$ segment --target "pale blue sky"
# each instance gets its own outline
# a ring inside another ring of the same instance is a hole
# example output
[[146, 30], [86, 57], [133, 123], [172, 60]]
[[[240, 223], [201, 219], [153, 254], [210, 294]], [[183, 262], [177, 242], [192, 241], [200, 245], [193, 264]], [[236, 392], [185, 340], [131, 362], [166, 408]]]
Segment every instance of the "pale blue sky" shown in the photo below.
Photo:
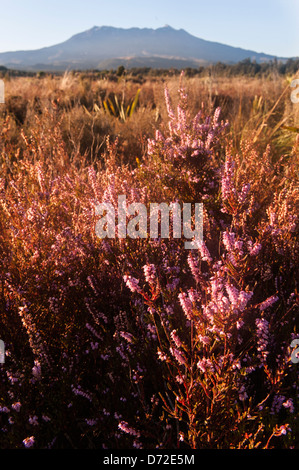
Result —
[[78, 33], [95, 26], [142, 27], [158, 28], [167, 24], [177, 29], [181, 28], [198, 37], [231, 45], [284, 57], [299, 56], [299, 0], [137, 0], [0, 0], [0, 52], [18, 50], [34, 49], [59, 43]]

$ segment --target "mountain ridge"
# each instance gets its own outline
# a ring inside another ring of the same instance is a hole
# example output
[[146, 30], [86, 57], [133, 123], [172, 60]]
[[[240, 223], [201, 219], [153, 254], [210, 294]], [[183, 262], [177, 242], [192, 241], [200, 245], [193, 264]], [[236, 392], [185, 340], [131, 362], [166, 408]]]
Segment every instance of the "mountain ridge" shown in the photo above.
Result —
[[[149, 66], [154, 67], [158, 63], [160, 68], [168, 68], [181, 63], [179, 68], [188, 67], [196, 67], [218, 62], [231, 63], [236, 63], [246, 59], [254, 60], [259, 63], [274, 60], [287, 60], [287, 58], [282, 58], [261, 52], [257, 52], [203, 39], [192, 35], [183, 29], [175, 29], [168, 25], [156, 29], [132, 27], [132, 28], [118, 28], [110, 26], [94, 26], [88, 30], [75, 34], [65, 41], [54, 45], [32, 50], [23, 50], [0, 53], [0, 64], [6, 67], [33, 70], [32, 69], [62, 70], [72, 68], [82, 69], [93, 68], [98, 69], [109, 68], [109, 64], [132, 66], [137, 62], [141, 66]], [[163, 60], [166, 66], [163, 67]]]

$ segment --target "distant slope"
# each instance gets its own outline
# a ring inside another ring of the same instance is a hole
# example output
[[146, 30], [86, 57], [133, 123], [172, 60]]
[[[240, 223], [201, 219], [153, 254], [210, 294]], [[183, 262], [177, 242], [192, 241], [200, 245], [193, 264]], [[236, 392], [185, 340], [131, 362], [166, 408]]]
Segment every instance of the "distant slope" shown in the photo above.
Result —
[[47, 70], [82, 69], [91, 68], [104, 69], [114, 67], [122, 64], [128, 67], [141, 67], [146, 66], [164, 68], [174, 67], [179, 68], [190, 66], [196, 66], [219, 62], [230, 63], [236, 63], [248, 58], [259, 63], [272, 60], [276, 57], [265, 54], [204, 40], [191, 35], [183, 29], [177, 30], [169, 26], [156, 29], [144, 28], [133, 28], [127, 29], [105, 26], [99, 27], [95, 26], [89, 30], [75, 35], [63, 43], [35, 50], [0, 53], [0, 64], [10, 68]]

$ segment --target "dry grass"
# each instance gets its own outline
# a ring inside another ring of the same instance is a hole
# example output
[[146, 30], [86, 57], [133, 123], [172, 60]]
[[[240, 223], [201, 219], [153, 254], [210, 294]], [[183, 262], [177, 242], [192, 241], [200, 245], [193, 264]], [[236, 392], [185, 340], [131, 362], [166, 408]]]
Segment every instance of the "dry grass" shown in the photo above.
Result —
[[[81, 154], [87, 153], [91, 158], [98, 158], [106, 149], [105, 142], [108, 135], [113, 139], [118, 137], [126, 160], [134, 162], [136, 157], [140, 158], [145, 152], [145, 140], [152, 137], [159, 122], [165, 122], [164, 90], [163, 81], [165, 81], [174, 100], [179, 83], [179, 77], [171, 77], [167, 79], [147, 79], [141, 85], [128, 78], [119, 78], [117, 82], [94, 78], [82, 78], [80, 74], [65, 73], [63, 76], [38, 78], [27, 77], [13, 78], [6, 83], [6, 104], [4, 108], [14, 119], [17, 125], [30, 132], [36, 116], [41, 119], [44, 112], [54, 104], [64, 137], [66, 143], [70, 152], [79, 150]], [[186, 78], [184, 84], [189, 96], [190, 111], [194, 116], [202, 106], [209, 112], [221, 105], [223, 118], [229, 120], [236, 147], [244, 138], [254, 139], [265, 146], [270, 143], [281, 145], [284, 150], [291, 145], [293, 135], [282, 129], [282, 125], [295, 126], [298, 121], [298, 109], [290, 100], [290, 79], [275, 76], [268, 78], [232, 77], [228, 80], [222, 77]], [[117, 95], [119, 102], [130, 103], [140, 87], [139, 106], [131, 118], [123, 122], [106, 113], [102, 102]], [[17, 129], [15, 137], [19, 134]]]

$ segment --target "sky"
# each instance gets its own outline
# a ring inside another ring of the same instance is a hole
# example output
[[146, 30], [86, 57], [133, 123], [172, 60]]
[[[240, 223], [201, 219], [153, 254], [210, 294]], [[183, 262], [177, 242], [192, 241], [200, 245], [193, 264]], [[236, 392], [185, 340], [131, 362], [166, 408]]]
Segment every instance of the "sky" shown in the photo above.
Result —
[[158, 28], [167, 24], [176, 29], [184, 29], [196, 37], [225, 44], [283, 57], [292, 57], [299, 56], [299, 0], [106, 0], [0, 0], [0, 52], [35, 49], [60, 43], [68, 39], [73, 35], [97, 26], [112, 26], [125, 28], [138, 27]]

